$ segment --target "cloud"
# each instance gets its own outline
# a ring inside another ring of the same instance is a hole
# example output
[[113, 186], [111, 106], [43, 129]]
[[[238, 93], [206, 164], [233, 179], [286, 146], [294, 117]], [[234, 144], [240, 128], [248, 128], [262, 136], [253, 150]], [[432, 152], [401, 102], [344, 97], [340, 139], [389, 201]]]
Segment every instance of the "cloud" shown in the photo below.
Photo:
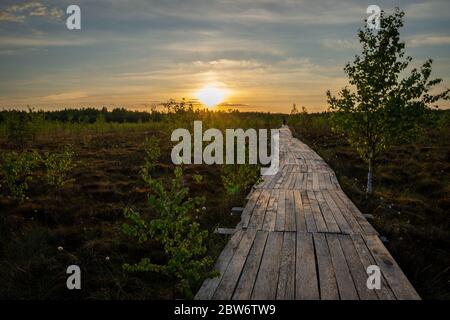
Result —
[[325, 39], [321, 42], [323, 46], [329, 49], [341, 50], [350, 49], [356, 49], [360, 48], [360, 46], [357, 40], [337, 39]]
[[429, 19], [450, 18], [450, 12], [448, 9], [448, 1], [426, 1], [424, 2], [411, 4], [410, 6], [405, 9], [406, 17], [409, 19]]
[[0, 36], [0, 47], [44, 47], [67, 46], [73, 46], [88, 45], [94, 43], [94, 40], [87, 38], [78, 39], [74, 40], [63, 38], [53, 38], [53, 39], [46, 37], [20, 37]]
[[56, 94], [46, 96], [41, 98], [41, 100], [58, 101], [70, 100], [84, 98], [88, 97], [88, 95], [86, 92], [82, 91], [75, 91], [73, 92], [67, 92]]
[[15, 22], [20, 23], [25, 21], [25, 16], [21, 15], [16, 15], [6, 11], [0, 11], [0, 21]]
[[417, 35], [406, 40], [406, 42], [409, 47], [430, 46], [442, 45], [446, 45], [450, 44], [450, 35]]
[[12, 5], [1, 11], [0, 12], [0, 21], [23, 23], [27, 17], [41, 17], [53, 20], [62, 20], [64, 14], [62, 10], [56, 7], [50, 7], [45, 5], [40, 2], [36, 1], [32, 1], [30, 2], [26, 2], [22, 4]]

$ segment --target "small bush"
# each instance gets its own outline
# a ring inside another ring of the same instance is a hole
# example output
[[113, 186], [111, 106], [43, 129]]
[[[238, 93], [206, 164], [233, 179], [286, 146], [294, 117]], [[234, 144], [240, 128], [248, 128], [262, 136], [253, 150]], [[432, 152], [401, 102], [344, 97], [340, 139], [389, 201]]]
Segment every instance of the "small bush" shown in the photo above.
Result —
[[235, 195], [245, 191], [253, 185], [261, 180], [260, 173], [260, 166], [256, 165], [244, 164], [238, 165], [224, 165], [222, 169], [222, 173], [221, 177], [222, 179], [223, 185], [228, 193], [232, 195]]
[[152, 263], [149, 258], [143, 258], [138, 264], [124, 264], [124, 269], [128, 271], [146, 271], [157, 272], [174, 278], [177, 282], [176, 288], [180, 293], [189, 298], [193, 297], [192, 288], [203, 279], [212, 263], [211, 258], [205, 257], [206, 251], [205, 240], [208, 235], [208, 230], [201, 230], [199, 225], [192, 216], [192, 212], [198, 212], [200, 207], [204, 202], [204, 198], [199, 197], [189, 198], [189, 188], [183, 186], [183, 175], [181, 167], [176, 167], [175, 174], [170, 190], [166, 190], [161, 182], [148, 175], [142, 177], [154, 192], [148, 198], [148, 203], [159, 213], [159, 218], [148, 221], [137, 212], [126, 208], [123, 215], [132, 222], [122, 226], [123, 232], [128, 235], [137, 239], [140, 244], [152, 239], [162, 244], [168, 262], [164, 265]]
[[143, 174], [146, 175], [150, 175], [157, 163], [161, 155], [161, 151], [159, 147], [158, 140], [156, 137], [152, 136], [150, 137], [146, 137], [144, 144], [145, 159], [145, 163], [141, 169]]
[[19, 153], [13, 152], [5, 153], [2, 160], [1, 169], [2, 181], [5, 185], [13, 199], [22, 200], [26, 198], [26, 193], [28, 189], [28, 184], [32, 179], [32, 175], [34, 171], [39, 165], [41, 159], [38, 153], [34, 151], [30, 152], [27, 151]]
[[30, 139], [32, 135], [30, 122], [28, 116], [25, 112], [12, 112], [5, 114], [5, 121], [6, 135], [8, 142], [19, 148], [24, 149], [26, 142]]
[[68, 178], [71, 171], [74, 167], [74, 163], [73, 159], [74, 155], [74, 152], [70, 146], [66, 146], [62, 153], [45, 153], [44, 160], [44, 164], [46, 171], [45, 177], [46, 181], [50, 186], [57, 187], [61, 187], [72, 180]]

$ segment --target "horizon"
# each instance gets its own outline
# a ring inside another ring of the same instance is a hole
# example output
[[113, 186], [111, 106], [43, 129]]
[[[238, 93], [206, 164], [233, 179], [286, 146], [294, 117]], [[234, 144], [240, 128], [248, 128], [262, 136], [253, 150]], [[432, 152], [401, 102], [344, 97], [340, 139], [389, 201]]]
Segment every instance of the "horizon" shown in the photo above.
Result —
[[[355, 1], [346, 1], [337, 5], [328, 0], [301, 2], [287, 0], [278, 2], [262, 1], [257, 3], [229, 0], [160, 3], [156, 1], [78, 1], [81, 11], [81, 30], [67, 30], [66, 25], [68, 1], [7, 1], [0, 3], [0, 64], [2, 71], [0, 78], [0, 110], [25, 109], [29, 106], [47, 111], [59, 109], [89, 107], [113, 109], [120, 106], [130, 110], [150, 111], [152, 107], [168, 100], [185, 98], [194, 101], [206, 90], [214, 95], [214, 99], [199, 100], [218, 110], [237, 109], [242, 112], [254, 112], [289, 113], [294, 102], [299, 110], [303, 106], [311, 113], [327, 111], [326, 89], [335, 93], [349, 83], [343, 69], [360, 51], [356, 33], [368, 16], [366, 12], [368, 4]], [[389, 14], [396, 5], [405, 11], [405, 25], [401, 31], [402, 40], [406, 42], [406, 53], [413, 57], [412, 67], [418, 66], [430, 57], [434, 60], [432, 77], [444, 79], [438, 90], [450, 85], [450, 61], [448, 54], [450, 47], [450, 3], [443, 1], [398, 1], [393, 5], [387, 1], [378, 1], [377, 5]], [[450, 101], [439, 102], [442, 110], [450, 108]]]

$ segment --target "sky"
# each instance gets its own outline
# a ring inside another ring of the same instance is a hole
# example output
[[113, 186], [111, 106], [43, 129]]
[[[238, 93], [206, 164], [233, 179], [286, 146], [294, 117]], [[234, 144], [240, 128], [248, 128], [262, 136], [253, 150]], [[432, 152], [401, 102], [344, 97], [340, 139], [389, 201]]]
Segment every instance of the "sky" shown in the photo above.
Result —
[[[401, 38], [406, 41], [407, 51], [417, 66], [429, 58], [434, 58], [433, 76], [443, 78], [442, 88], [450, 87], [450, 1], [401, 1], [257, 0], [98, 0], [20, 1], [0, 0], [0, 109], [32, 107], [52, 110], [67, 107], [122, 107], [145, 110], [169, 99], [195, 98], [197, 90], [210, 85], [227, 90], [222, 107], [250, 111], [290, 112], [293, 103], [306, 107], [310, 113], [327, 110], [325, 91], [329, 89], [335, 94], [348, 83], [343, 67], [361, 51], [356, 35], [367, 16], [366, 9], [371, 3], [390, 13], [396, 5], [406, 12], [405, 26], [401, 31]], [[66, 7], [76, 3], [81, 9], [81, 30], [68, 30], [66, 26]], [[441, 102], [440, 107], [450, 108], [450, 102]]]

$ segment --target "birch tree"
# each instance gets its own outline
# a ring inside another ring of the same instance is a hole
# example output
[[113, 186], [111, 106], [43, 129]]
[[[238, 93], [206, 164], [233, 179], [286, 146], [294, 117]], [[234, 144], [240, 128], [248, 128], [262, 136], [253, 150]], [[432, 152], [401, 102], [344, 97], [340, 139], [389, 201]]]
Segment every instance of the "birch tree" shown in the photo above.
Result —
[[333, 128], [346, 136], [350, 144], [357, 150], [359, 154], [368, 164], [367, 188], [367, 194], [371, 194], [373, 190], [372, 186], [374, 161], [378, 155], [394, 144], [409, 142], [413, 140], [421, 131], [425, 116], [439, 99], [449, 99], [449, 89], [432, 94], [432, 89], [443, 79], [430, 79], [432, 68], [432, 59], [427, 60], [420, 68], [414, 68], [408, 67], [413, 59], [405, 54], [405, 43], [400, 40], [400, 30], [403, 25], [404, 12], [396, 8], [392, 15], [387, 15], [382, 11], [380, 17], [380, 30], [372, 29], [366, 24], [358, 33], [359, 41], [362, 46], [362, 53], [355, 56], [353, 63], [349, 63], [345, 66], [344, 70], [348, 77], [350, 86], [343, 88], [336, 97], [327, 91], [329, 109], [332, 113]]

